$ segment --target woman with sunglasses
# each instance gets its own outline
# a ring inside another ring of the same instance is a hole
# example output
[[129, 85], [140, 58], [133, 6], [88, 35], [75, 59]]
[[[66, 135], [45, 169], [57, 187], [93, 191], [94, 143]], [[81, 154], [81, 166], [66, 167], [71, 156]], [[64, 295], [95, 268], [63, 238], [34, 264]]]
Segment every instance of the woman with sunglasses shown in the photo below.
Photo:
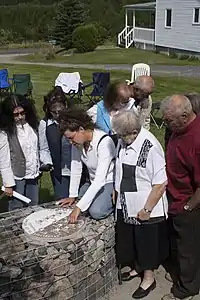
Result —
[[[5, 194], [11, 197], [9, 203], [9, 210], [19, 209], [24, 207], [22, 202], [12, 196], [13, 190], [31, 199], [31, 205], [35, 205], [38, 204], [39, 196], [38, 184], [39, 170], [39, 160], [38, 137], [37, 131], [38, 129], [38, 120], [36, 114], [35, 108], [31, 101], [22, 95], [11, 95], [6, 97], [2, 103], [1, 109], [0, 124], [1, 135], [2, 135], [4, 143], [1, 148], [0, 154], [2, 163], [1, 162], [1, 167], [4, 171], [2, 174], [3, 184], [7, 182], [9, 183], [5, 185]], [[10, 163], [9, 165], [8, 159], [10, 159]], [[8, 169], [8, 173], [4, 172]]]
[[[70, 194], [68, 199], [60, 202], [61, 206], [72, 205], [78, 196], [79, 200], [69, 218], [70, 223], [75, 223], [80, 213], [88, 210], [92, 218], [97, 219], [105, 218], [112, 213], [113, 209], [112, 199], [113, 187], [113, 177], [115, 150], [115, 146], [113, 140], [104, 132], [96, 128], [96, 127], [92, 120], [86, 112], [82, 110], [70, 110], [63, 112], [61, 112], [59, 120], [60, 131], [73, 143], [72, 150], [71, 177], [70, 182]], [[86, 166], [89, 174], [89, 182], [86, 182], [81, 188], [79, 193], [80, 182], [82, 173], [83, 162]]]
[[40, 121], [39, 128], [40, 153], [41, 167], [41, 171], [50, 171], [51, 178], [54, 189], [55, 195], [56, 200], [64, 199], [69, 196], [70, 169], [71, 161], [71, 145], [69, 141], [66, 137], [62, 135], [58, 127], [58, 120], [60, 112], [67, 108], [67, 100], [65, 95], [61, 87], [57, 86], [44, 97], [44, 104], [43, 109], [45, 113], [45, 118]]

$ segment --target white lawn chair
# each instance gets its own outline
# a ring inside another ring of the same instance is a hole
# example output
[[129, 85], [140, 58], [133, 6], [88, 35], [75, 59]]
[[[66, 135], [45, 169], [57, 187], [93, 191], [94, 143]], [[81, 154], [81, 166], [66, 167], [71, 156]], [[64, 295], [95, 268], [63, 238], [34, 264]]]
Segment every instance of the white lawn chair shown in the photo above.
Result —
[[79, 72], [74, 72], [72, 73], [60, 73], [56, 79], [55, 82], [55, 86], [60, 86], [65, 94], [68, 95], [72, 100], [76, 95], [80, 101], [80, 98], [81, 100], [83, 89], [82, 90], [83, 85], [82, 80], [81, 80]]
[[139, 76], [146, 75], [150, 76], [150, 66], [146, 64], [142, 63], [138, 63], [138, 64], [133, 65], [131, 75], [131, 80], [126, 80], [127, 84], [133, 83], [136, 79]]

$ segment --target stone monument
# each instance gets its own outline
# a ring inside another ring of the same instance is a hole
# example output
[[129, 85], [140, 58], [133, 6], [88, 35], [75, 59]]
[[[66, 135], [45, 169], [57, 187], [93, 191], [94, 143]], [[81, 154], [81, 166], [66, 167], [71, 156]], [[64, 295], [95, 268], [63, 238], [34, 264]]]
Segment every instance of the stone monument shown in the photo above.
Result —
[[0, 299], [6, 300], [10, 299], [15, 300], [37, 300], [41, 299], [60, 300], [95, 300], [104, 297], [115, 285], [117, 281], [117, 270], [115, 266], [115, 253], [114, 249], [115, 241], [114, 221], [112, 216], [100, 221], [96, 221], [85, 216], [81, 216], [77, 224], [69, 224], [67, 217], [71, 211], [70, 209], [61, 209], [53, 203], [41, 206], [31, 207], [2, 214], [0, 214]]
[[70, 239], [78, 237], [82, 235], [82, 230], [84, 229], [86, 218], [79, 218], [76, 224], [68, 224], [68, 217], [72, 210], [73, 209], [57, 208], [52, 208], [50, 209], [43, 209], [33, 213], [28, 216], [24, 220], [22, 224], [22, 228], [27, 238], [39, 244], [44, 244], [47, 242], [58, 242], [63, 240]]

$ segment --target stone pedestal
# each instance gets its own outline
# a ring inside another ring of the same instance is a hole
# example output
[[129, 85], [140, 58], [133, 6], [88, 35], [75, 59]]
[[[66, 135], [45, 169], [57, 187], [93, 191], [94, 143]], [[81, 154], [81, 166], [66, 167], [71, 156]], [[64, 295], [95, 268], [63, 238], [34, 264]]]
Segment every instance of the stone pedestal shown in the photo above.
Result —
[[29, 208], [8, 213], [0, 214], [0, 299], [27, 300], [37, 300], [41, 299], [60, 300], [95, 300], [107, 294], [117, 282], [117, 270], [115, 266], [115, 255], [114, 248], [115, 242], [114, 221], [112, 215], [105, 220], [97, 221], [93, 220], [88, 217], [82, 217], [77, 225], [73, 227], [67, 223], [67, 218], [61, 218], [54, 223], [48, 224], [47, 220], [43, 221], [47, 226], [44, 228], [40, 226], [41, 222], [31, 231], [30, 227], [31, 214], [34, 213], [33, 216], [42, 215], [41, 209], [49, 209], [56, 208], [55, 204], [50, 204], [44, 207]]

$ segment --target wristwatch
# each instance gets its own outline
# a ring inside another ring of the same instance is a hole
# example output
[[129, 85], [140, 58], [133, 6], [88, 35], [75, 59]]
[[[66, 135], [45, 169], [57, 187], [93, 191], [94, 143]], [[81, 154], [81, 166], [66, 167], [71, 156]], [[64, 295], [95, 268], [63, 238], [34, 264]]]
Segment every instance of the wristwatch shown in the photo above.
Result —
[[184, 206], [184, 210], [187, 211], [192, 211], [192, 207], [191, 209], [188, 203], [185, 205]]
[[149, 209], [144, 208], [145, 213], [150, 214], [151, 214], [152, 210], [147, 210]]

